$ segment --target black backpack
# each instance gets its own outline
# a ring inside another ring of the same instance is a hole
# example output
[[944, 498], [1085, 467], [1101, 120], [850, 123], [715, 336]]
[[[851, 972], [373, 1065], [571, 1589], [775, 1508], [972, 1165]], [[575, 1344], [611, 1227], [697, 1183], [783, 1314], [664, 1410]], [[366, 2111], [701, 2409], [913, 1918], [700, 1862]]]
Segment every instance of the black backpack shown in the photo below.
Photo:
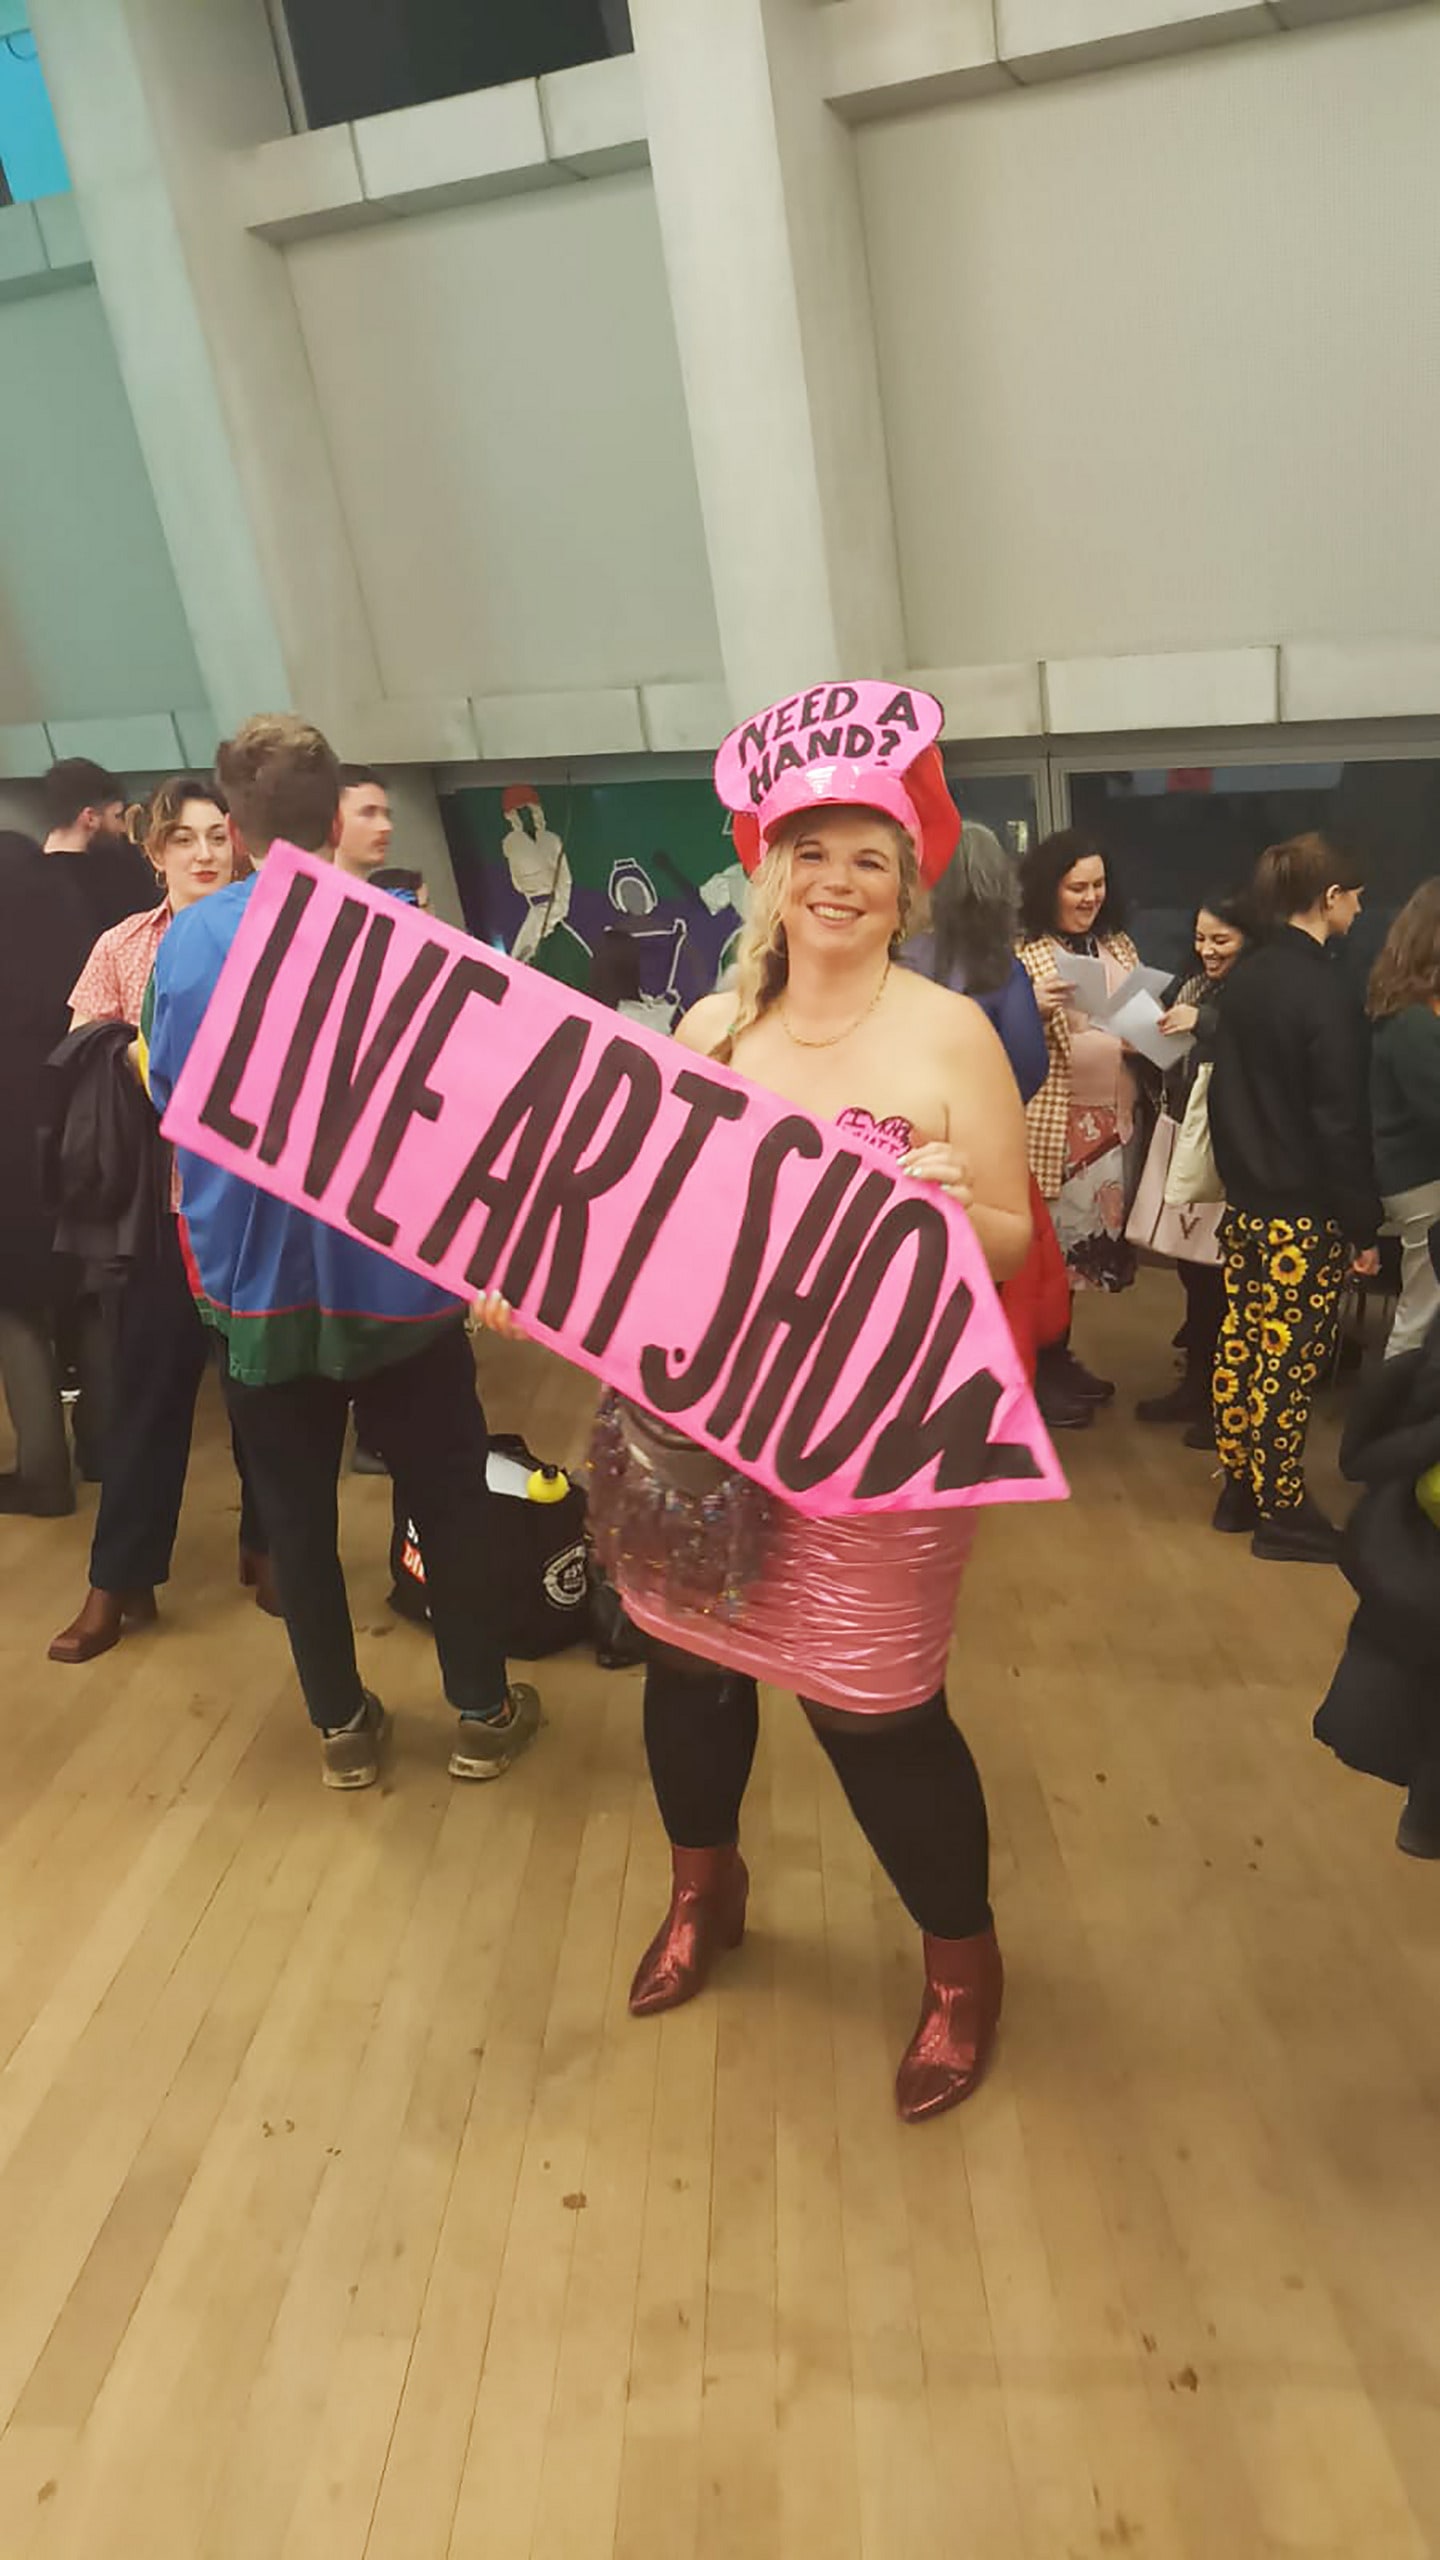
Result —
[[[536, 1660], [584, 1641], [590, 1625], [585, 1496], [556, 1469], [545, 1467], [518, 1435], [491, 1435], [491, 1456], [503, 1463], [491, 1469], [490, 1522], [485, 1554], [476, 1560], [477, 1571], [485, 1573], [498, 1611], [500, 1641], [506, 1654], [522, 1660]], [[429, 1621], [421, 1541], [396, 1495], [390, 1557], [393, 1584], [389, 1606], [415, 1623]], [[538, 1475], [567, 1483], [559, 1500], [538, 1501], [519, 1491], [493, 1489], [495, 1476], [512, 1476], [518, 1469], [528, 1481]]]

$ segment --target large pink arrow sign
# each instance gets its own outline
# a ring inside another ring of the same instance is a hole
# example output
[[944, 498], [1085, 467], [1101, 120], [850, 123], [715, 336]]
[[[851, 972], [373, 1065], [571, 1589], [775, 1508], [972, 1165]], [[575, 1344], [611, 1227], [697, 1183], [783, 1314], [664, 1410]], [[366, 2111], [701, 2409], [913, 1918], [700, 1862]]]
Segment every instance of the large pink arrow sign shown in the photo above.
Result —
[[717, 1452], [799, 1509], [824, 1516], [1060, 1497], [1065, 1489], [972, 1228], [955, 1202], [900, 1175], [865, 1144], [289, 846], [270, 855], [164, 1120], [173, 1141], [466, 1297], [498, 1286], [535, 1335]]

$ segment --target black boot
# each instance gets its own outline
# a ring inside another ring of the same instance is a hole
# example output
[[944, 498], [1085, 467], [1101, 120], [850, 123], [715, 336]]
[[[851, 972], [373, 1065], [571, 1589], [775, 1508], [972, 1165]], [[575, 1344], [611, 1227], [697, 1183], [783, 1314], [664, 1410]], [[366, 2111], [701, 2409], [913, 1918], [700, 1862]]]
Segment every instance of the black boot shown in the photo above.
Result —
[[76, 1500], [73, 1486], [46, 1486], [23, 1477], [17, 1472], [0, 1473], [0, 1514], [54, 1518], [68, 1516], [76, 1510]]
[[1253, 1534], [1259, 1527], [1259, 1514], [1253, 1490], [1248, 1483], [1226, 1475], [1212, 1520], [1212, 1528], [1224, 1534]]
[[1097, 1407], [1111, 1401], [1116, 1392], [1114, 1383], [1097, 1376], [1075, 1357], [1067, 1341], [1042, 1348], [1037, 1360], [1037, 1389], [1065, 1401]]
[[1192, 1425], [1209, 1418], [1210, 1406], [1208, 1384], [1188, 1368], [1170, 1393], [1141, 1400], [1135, 1408], [1136, 1419], [1142, 1423], [1156, 1425]]
[[1338, 1564], [1342, 1534], [1307, 1493], [1296, 1507], [1261, 1518], [1252, 1539], [1252, 1553], [1261, 1560]]
[[1116, 1395], [1115, 1382], [1098, 1375], [1081, 1362], [1067, 1343], [1062, 1350], [1066, 1376], [1076, 1393], [1097, 1406], [1109, 1403]]
[[1440, 1757], [1430, 1757], [1416, 1770], [1398, 1826], [1396, 1844], [1403, 1854], [1419, 1859], [1440, 1860]]
[[1035, 1397], [1041, 1416], [1050, 1431], [1082, 1430], [1092, 1426], [1097, 1408], [1092, 1400], [1079, 1396], [1067, 1382], [1063, 1374], [1046, 1366], [1046, 1355], [1042, 1353], [1037, 1364], [1034, 1386]]

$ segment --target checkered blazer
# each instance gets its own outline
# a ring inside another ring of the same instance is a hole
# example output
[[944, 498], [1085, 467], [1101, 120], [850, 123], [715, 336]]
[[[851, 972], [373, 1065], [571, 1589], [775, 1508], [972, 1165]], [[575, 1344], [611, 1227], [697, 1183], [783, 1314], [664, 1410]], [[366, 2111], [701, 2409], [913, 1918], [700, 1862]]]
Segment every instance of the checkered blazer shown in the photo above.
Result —
[[[1046, 1201], [1054, 1201], [1064, 1184], [1071, 1087], [1071, 1028], [1066, 1012], [1057, 1009], [1046, 1026], [1051, 1066], [1047, 1080], [1026, 1108], [1030, 1168]], [[1063, 949], [1047, 934], [1022, 942], [1018, 954], [1035, 986], [1063, 977]], [[1139, 954], [1127, 935], [1113, 934], [1101, 937], [1100, 949], [1127, 970], [1139, 965]]]

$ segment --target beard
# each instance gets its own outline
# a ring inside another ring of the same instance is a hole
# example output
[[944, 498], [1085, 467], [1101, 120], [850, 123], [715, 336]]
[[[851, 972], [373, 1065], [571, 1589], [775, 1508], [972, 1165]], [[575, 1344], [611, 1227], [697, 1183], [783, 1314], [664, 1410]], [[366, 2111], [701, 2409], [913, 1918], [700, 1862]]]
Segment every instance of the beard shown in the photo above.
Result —
[[109, 854], [134, 850], [131, 839], [123, 830], [101, 827], [92, 836], [88, 850], [92, 853]]

